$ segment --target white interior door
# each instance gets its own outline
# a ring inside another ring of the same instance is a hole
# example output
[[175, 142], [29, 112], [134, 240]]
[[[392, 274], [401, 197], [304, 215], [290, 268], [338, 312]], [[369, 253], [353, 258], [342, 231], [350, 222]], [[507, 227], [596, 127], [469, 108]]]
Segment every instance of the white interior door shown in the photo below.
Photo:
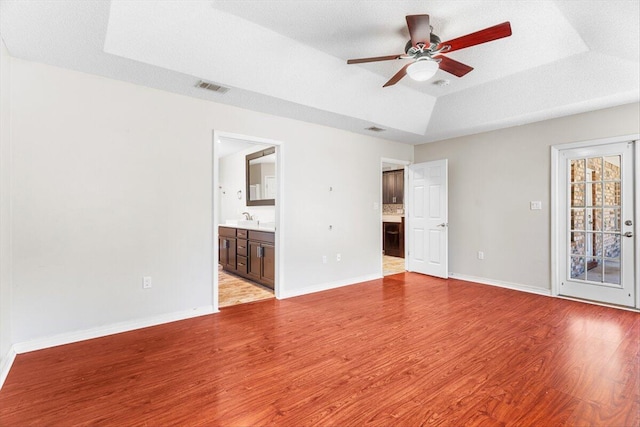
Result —
[[276, 181], [276, 177], [274, 176], [268, 176], [268, 175], [264, 177], [265, 187], [264, 186], [265, 191], [264, 198], [267, 199], [275, 199], [276, 197], [276, 190], [277, 186]]
[[559, 233], [560, 237], [559, 254], [559, 294], [584, 299], [632, 307], [635, 303], [635, 283], [634, 260], [635, 252], [634, 223], [634, 211], [633, 144], [629, 142], [618, 143], [563, 150], [559, 157]]
[[409, 165], [409, 191], [404, 193], [408, 198], [408, 211], [407, 222], [409, 248], [408, 253], [408, 270], [411, 271], [444, 278], [448, 278], [448, 222], [447, 203], [448, 199], [447, 176], [447, 159], [435, 161]]

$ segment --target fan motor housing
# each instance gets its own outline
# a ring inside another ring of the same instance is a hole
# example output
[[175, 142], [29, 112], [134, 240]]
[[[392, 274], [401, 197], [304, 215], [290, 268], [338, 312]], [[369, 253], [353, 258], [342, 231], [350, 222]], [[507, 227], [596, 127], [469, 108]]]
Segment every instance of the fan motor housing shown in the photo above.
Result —
[[[434, 50], [438, 47], [437, 46], [441, 44], [441, 40], [436, 34], [432, 33], [430, 35], [430, 46], [428, 47], [425, 46], [425, 50]], [[406, 45], [405, 48], [405, 53], [409, 54], [409, 50], [413, 47], [412, 42], [413, 41], [409, 40]]]

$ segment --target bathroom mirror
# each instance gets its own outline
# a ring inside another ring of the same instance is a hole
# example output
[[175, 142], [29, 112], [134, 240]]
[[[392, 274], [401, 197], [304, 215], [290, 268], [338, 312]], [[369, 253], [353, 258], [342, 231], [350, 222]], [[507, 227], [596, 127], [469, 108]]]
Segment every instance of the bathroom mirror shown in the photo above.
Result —
[[247, 206], [262, 206], [275, 205], [276, 191], [277, 187], [275, 146], [250, 154], [246, 156], [246, 192]]

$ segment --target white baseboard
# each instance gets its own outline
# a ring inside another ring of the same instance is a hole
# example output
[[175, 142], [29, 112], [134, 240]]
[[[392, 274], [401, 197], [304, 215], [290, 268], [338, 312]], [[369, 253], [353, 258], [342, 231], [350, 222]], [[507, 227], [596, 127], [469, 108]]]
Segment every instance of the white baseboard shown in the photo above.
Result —
[[211, 314], [216, 312], [212, 306], [204, 306], [189, 310], [171, 313], [140, 319], [112, 324], [94, 328], [55, 335], [14, 344], [13, 348], [16, 354], [20, 354], [52, 347], [81, 341], [105, 336], [134, 330], [195, 317]]
[[640, 313], [640, 309], [633, 307], [629, 307], [621, 306], [610, 304], [589, 300], [585, 300], [573, 297], [566, 296], [562, 295], [556, 295], [557, 298], [566, 300], [594, 305], [627, 311], [633, 312]]
[[282, 299], [305, 295], [350, 285], [358, 284], [362, 282], [365, 282], [382, 278], [381, 274], [371, 274], [369, 275], [361, 276], [333, 282], [324, 283], [291, 291], [286, 290], [281, 294], [279, 298]]
[[2, 363], [0, 367], [0, 390], [4, 383], [11, 368], [16, 357], [16, 352], [13, 346], [12, 346], [5, 357], [2, 358]]
[[449, 273], [449, 277], [455, 279], [482, 284], [505, 288], [513, 290], [531, 293], [546, 296], [551, 296], [551, 290], [549, 289], [536, 288], [520, 284], [479, 277], [472, 276], [455, 273]]

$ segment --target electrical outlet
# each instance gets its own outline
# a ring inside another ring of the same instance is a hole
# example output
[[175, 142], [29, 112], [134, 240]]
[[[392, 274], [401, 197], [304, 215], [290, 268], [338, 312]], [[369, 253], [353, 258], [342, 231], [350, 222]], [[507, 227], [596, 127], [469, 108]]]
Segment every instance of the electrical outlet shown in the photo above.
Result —
[[339, 253], [337, 254], [336, 255], [336, 261], [340, 262], [341, 260], [341, 254]]
[[324, 255], [322, 257], [322, 262], [323, 264], [327, 264], [327, 257], [328, 256]]
[[152, 287], [152, 278], [149, 276], [144, 276], [143, 279], [143, 289], [148, 289]]
[[531, 201], [530, 204], [530, 210], [541, 210], [542, 208], [542, 202], [540, 201]]
[[480, 251], [478, 251], [478, 255], [477, 255], [479, 260], [483, 260], [484, 258], [484, 252]]

